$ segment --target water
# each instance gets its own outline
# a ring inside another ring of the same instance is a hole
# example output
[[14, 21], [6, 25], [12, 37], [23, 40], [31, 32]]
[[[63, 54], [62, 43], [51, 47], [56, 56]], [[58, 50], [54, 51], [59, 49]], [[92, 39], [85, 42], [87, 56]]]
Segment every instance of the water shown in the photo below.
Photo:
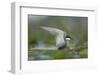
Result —
[[38, 44], [31, 48], [29, 49], [32, 50], [57, 50], [57, 47], [56, 46], [48, 45], [48, 46], [42, 41], [38, 41]]

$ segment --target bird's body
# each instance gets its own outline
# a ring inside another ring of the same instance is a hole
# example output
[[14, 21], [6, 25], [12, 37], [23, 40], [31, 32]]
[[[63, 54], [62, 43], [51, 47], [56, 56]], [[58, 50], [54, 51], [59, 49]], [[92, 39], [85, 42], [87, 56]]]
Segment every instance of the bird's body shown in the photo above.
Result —
[[60, 35], [56, 37], [56, 47], [59, 49], [65, 48], [66, 46], [66, 41], [63, 36], [64, 35]]

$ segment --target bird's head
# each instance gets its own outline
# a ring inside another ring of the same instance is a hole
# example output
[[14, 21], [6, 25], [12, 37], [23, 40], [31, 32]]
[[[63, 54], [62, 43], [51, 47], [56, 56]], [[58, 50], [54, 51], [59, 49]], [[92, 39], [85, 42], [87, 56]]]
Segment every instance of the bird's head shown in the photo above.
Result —
[[65, 33], [64, 34], [66, 42], [67, 41], [71, 40], [72, 38]]
[[67, 41], [73, 39], [69, 36], [66, 36], [66, 39]]

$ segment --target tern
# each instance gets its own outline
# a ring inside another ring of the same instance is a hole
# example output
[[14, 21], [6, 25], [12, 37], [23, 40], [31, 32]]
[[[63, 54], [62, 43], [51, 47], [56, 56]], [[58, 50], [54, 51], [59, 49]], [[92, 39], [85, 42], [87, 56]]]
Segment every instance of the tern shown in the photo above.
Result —
[[47, 31], [51, 34], [55, 36], [56, 40], [56, 47], [58, 50], [66, 48], [68, 41], [72, 38], [69, 36], [67, 36], [67, 33], [57, 28], [52, 27], [48, 27], [45, 26], [41, 27], [42, 29]]

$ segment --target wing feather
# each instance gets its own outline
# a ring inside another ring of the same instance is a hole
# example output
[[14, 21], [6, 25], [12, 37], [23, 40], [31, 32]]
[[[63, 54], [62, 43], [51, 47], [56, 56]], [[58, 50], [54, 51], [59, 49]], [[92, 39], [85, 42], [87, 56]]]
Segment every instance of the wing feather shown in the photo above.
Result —
[[64, 40], [64, 36], [65, 32], [59, 29], [50, 27], [40, 27], [43, 29], [47, 31], [56, 37], [56, 47], [58, 47], [58, 48], [64, 45], [65, 45], [66, 42]]
[[64, 31], [61, 30], [56, 28], [48, 27], [40, 27], [43, 29], [54, 35], [60, 35], [64, 34]]

